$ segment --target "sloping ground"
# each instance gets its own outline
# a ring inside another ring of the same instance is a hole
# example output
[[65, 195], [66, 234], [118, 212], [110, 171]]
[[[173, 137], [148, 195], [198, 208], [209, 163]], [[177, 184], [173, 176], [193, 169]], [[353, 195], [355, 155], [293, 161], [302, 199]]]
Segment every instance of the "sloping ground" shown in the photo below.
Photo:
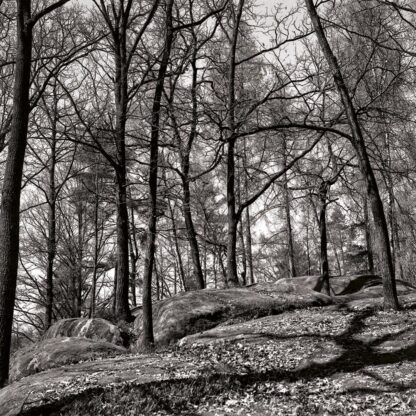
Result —
[[119, 345], [125, 345], [125, 336], [119, 328], [108, 321], [98, 318], [91, 319], [83, 318], [71, 318], [69, 319], [63, 319], [58, 321], [50, 327], [44, 335], [42, 339], [48, 339], [60, 337], [83, 337], [98, 341], [104, 341]]
[[[195, 333], [214, 327], [223, 322], [231, 320], [248, 320], [258, 317], [276, 314], [289, 309], [322, 305], [328, 305], [332, 303], [331, 298], [306, 288], [295, 287], [291, 284], [283, 284], [278, 287], [273, 284], [259, 284], [249, 288], [241, 288], [218, 290], [211, 289], [184, 293], [156, 303], [153, 309], [154, 334], [156, 343], [163, 345], [173, 343], [187, 335]], [[142, 314], [139, 310], [134, 324], [135, 330], [139, 336], [142, 332]]]
[[127, 385], [134, 386], [167, 380], [183, 379], [200, 375], [197, 365], [193, 364], [190, 359], [179, 359], [171, 354], [161, 354], [136, 356], [132, 355], [76, 364], [53, 369], [26, 377], [0, 390], [0, 416], [9, 416], [27, 413], [42, 414], [42, 407], [46, 405], [56, 408], [62, 407], [63, 402], [68, 403], [73, 399], [87, 393], [91, 398], [102, 389], [110, 389]]
[[38, 415], [42, 414], [83, 415], [249, 415], [412, 415], [416, 413], [416, 311], [412, 310], [398, 312], [331, 310], [327, 308], [308, 308], [212, 329], [201, 334], [189, 336], [181, 342], [181, 348], [170, 351], [161, 351], [156, 355], [137, 356], [133, 355], [64, 367], [24, 378], [0, 391], [0, 415]]
[[[0, 415], [58, 414], [67, 415], [230, 415], [386, 415], [416, 415], [416, 311], [416, 292], [404, 285], [400, 301], [410, 309], [399, 312], [379, 312], [381, 287], [373, 277], [352, 277], [337, 281], [337, 293], [343, 293], [331, 304], [331, 299], [301, 286], [301, 281], [280, 281], [275, 284], [257, 285], [248, 289], [233, 289], [225, 291], [202, 291], [176, 297], [179, 308], [164, 300], [156, 311], [163, 328], [177, 334], [174, 319], [188, 331], [206, 328], [204, 319], [215, 328], [184, 338], [177, 349], [161, 351], [156, 355], [133, 355], [82, 363], [50, 370], [24, 378], [0, 391]], [[256, 317], [284, 311], [278, 315], [249, 320]], [[308, 308], [309, 304], [331, 305], [325, 307]], [[174, 310], [169, 316], [168, 306]]]

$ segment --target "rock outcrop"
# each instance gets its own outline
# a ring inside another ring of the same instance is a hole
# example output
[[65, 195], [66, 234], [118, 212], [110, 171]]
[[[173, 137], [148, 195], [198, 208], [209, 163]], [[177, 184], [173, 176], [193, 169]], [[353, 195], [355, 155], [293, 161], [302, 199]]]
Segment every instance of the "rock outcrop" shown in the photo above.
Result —
[[11, 361], [10, 376], [10, 381], [16, 381], [26, 376], [52, 368], [83, 361], [88, 361], [102, 357], [110, 357], [126, 353], [126, 348], [107, 342], [101, 341], [95, 341], [85, 338], [63, 337], [52, 339], [47, 339], [18, 350], [13, 356]]
[[[306, 288], [284, 284], [278, 286], [273, 283], [256, 284], [249, 288], [239, 288], [215, 290], [211, 289], [183, 293], [156, 303], [153, 309], [153, 318], [155, 342], [159, 344], [166, 344], [173, 343], [185, 336], [203, 331], [216, 326], [226, 321], [232, 323], [279, 313], [286, 310], [303, 307], [328, 305], [332, 303], [331, 298]], [[135, 321], [134, 328], [140, 339], [143, 324], [141, 311], [139, 311]]]
[[[351, 275], [335, 277], [330, 278], [331, 295], [340, 296], [356, 295], [363, 297], [369, 297], [382, 296], [382, 281], [381, 276], [369, 274], [358, 274], [356, 275]], [[314, 276], [304, 276], [292, 278], [284, 278], [280, 279], [274, 284], [277, 288], [294, 287], [297, 292], [302, 289], [306, 289], [315, 291], [319, 285], [320, 275]], [[415, 288], [408, 283], [400, 280], [396, 280], [397, 289], [399, 293], [402, 293], [410, 291]]]
[[58, 321], [50, 327], [43, 337], [43, 339], [50, 339], [60, 337], [82, 337], [97, 341], [103, 341], [122, 346], [126, 346], [127, 340], [127, 335], [122, 332], [119, 328], [108, 321], [98, 318], [91, 319], [83, 318], [71, 318], [69, 319], [63, 319]]

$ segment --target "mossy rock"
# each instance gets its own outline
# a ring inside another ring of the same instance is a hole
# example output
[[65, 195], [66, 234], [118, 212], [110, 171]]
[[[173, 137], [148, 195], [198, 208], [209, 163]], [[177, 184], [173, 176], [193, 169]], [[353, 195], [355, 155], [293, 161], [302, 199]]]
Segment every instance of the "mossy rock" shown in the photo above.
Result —
[[46, 332], [43, 337], [43, 339], [49, 339], [61, 337], [79, 337], [86, 338], [97, 341], [103, 341], [115, 344], [115, 345], [126, 346], [128, 342], [128, 337], [126, 333], [119, 328], [108, 321], [100, 318], [89, 319], [87, 318], [71, 318], [69, 319], [62, 319], [53, 324]]
[[[272, 283], [255, 285], [249, 288], [217, 289], [208, 289], [183, 293], [156, 303], [153, 308], [154, 341], [160, 345], [173, 343], [188, 335], [197, 333], [214, 327], [225, 322], [243, 321], [264, 316], [276, 314], [287, 310], [302, 307], [330, 305], [332, 301], [330, 297], [305, 289], [298, 288], [301, 294], [293, 290], [279, 288]], [[134, 325], [134, 329], [140, 340], [143, 329], [143, 320], [142, 311], [138, 310]]]
[[23, 377], [49, 369], [83, 361], [87, 361], [103, 357], [109, 357], [127, 353], [126, 349], [111, 343], [103, 341], [95, 341], [90, 339], [77, 337], [61, 337], [53, 339], [47, 339], [18, 350], [12, 357], [10, 371], [10, 381], [16, 381]]

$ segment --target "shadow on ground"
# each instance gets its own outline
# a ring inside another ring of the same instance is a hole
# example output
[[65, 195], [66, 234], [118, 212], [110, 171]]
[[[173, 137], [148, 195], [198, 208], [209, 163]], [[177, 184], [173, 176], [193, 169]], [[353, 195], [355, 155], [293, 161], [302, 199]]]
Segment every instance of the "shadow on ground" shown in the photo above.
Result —
[[[124, 380], [120, 383], [110, 386], [91, 387], [78, 394], [70, 394], [48, 404], [21, 411], [21, 415], [49, 415], [53, 414], [72, 415], [81, 414], [88, 415], [102, 414], [117, 414], [112, 412], [122, 412], [122, 414], [179, 414], [186, 415], [211, 413], [198, 413], [195, 409], [222, 395], [243, 394], [248, 391], [253, 392], [261, 386], [284, 382], [288, 385], [306, 386], [302, 393], [304, 397], [308, 395], [307, 389], [324, 379], [329, 379], [337, 385], [337, 392], [341, 394], [364, 395], [372, 394], [380, 396], [391, 393], [409, 392], [416, 388], [416, 340], [414, 336], [416, 320], [408, 320], [406, 327], [391, 333], [368, 337], [363, 336], [370, 318], [376, 319], [379, 312], [367, 310], [358, 312], [347, 311], [352, 317], [347, 328], [333, 335], [312, 331], [291, 335], [281, 335], [261, 331], [254, 334], [242, 331], [238, 340], [226, 342], [230, 349], [237, 342], [243, 342], [244, 335], [248, 344], [266, 341], [274, 342], [302, 340], [306, 343], [312, 339], [321, 343], [325, 348], [303, 358], [294, 369], [280, 368], [263, 371], [242, 370], [231, 365], [209, 369], [204, 368], [197, 374], [187, 375], [184, 367], [184, 376], [178, 379], [150, 380], [146, 383], [135, 384], [134, 380]], [[314, 414], [314, 410], [306, 406], [303, 411], [294, 414]], [[160, 354], [160, 365], [169, 360]], [[400, 321], [402, 312], [394, 314], [396, 321]], [[215, 335], [207, 335], [214, 341]], [[101, 409], [112, 409], [109, 413]], [[251, 414], [262, 414], [262, 410]]]

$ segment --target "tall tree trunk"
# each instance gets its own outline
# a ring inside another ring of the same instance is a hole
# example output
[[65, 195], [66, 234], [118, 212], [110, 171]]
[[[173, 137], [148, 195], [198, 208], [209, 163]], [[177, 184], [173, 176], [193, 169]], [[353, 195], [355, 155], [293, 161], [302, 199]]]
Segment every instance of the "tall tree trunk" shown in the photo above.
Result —
[[244, 226], [243, 221], [240, 221], [239, 225], [239, 229], [238, 233], [240, 240], [241, 254], [242, 258], [241, 259], [242, 263], [241, 282], [243, 286], [247, 286], [247, 257], [245, 244], [244, 233]]
[[388, 156], [387, 165], [386, 179], [387, 185], [389, 198], [388, 205], [389, 208], [388, 213], [388, 217], [390, 226], [391, 236], [391, 243], [392, 255], [393, 267], [396, 274], [399, 272], [400, 273], [400, 277], [403, 281], [403, 268], [401, 263], [399, 234], [398, 227], [398, 223], [396, 214], [395, 209], [395, 200], [394, 184], [392, 172], [392, 168], [391, 149], [388, 134], [386, 131], [386, 140], [385, 140], [387, 151], [387, 158]]
[[114, 270], [113, 285], [113, 290], [112, 309], [112, 313], [113, 317], [115, 317], [116, 303], [116, 297], [118, 278], [117, 279], [118, 271], [118, 263], [116, 258]]
[[[114, 79], [115, 113], [115, 129], [114, 133], [115, 149], [115, 159], [112, 164], [115, 170], [117, 185], [116, 197], [117, 205], [117, 257], [118, 269], [114, 303], [115, 316], [120, 320], [131, 321], [131, 314], [129, 304], [129, 228], [127, 202], [127, 178], [126, 155], [126, 130], [127, 112], [129, 100], [128, 78], [130, 66], [141, 39], [154, 16], [159, 4], [159, 0], [154, 1], [140, 29], [135, 25], [139, 15], [143, 17], [145, 15], [133, 10], [135, 1], [131, 0], [126, 1], [116, 0], [107, 1], [102, 0], [94, 2], [104, 19], [111, 38], [109, 43], [114, 55], [115, 74]], [[132, 30], [128, 34], [132, 24], [136, 29]]]
[[343, 104], [352, 135], [352, 144], [357, 154], [359, 166], [366, 183], [368, 195], [372, 211], [374, 223], [374, 238], [377, 246], [378, 262], [380, 266], [383, 283], [384, 297], [384, 308], [397, 310], [399, 307], [389, 238], [386, 218], [376, 179], [368, 156], [365, 142], [355, 109], [342, 75], [338, 62], [329, 44], [314, 4], [313, 0], [305, 0], [307, 9], [317, 36], [321, 48], [331, 70], [335, 83]]
[[227, 282], [227, 272], [225, 268], [224, 262], [222, 256], [222, 252], [221, 248], [218, 248], [218, 257], [219, 263], [223, 277], [223, 281], [226, 287], [228, 285]]
[[54, 300], [53, 295], [53, 284], [54, 262], [56, 251], [56, 197], [55, 178], [56, 156], [56, 115], [57, 109], [55, 103], [51, 142], [50, 144], [51, 150], [51, 156], [49, 170], [49, 182], [48, 205], [48, 236], [47, 249], [48, 253], [46, 277], [46, 297], [45, 320], [44, 326], [46, 331], [52, 324], [53, 316], [53, 304]]
[[395, 197], [394, 193], [392, 177], [391, 172], [388, 172], [388, 188], [389, 200], [388, 207], [389, 205], [388, 215], [390, 226], [391, 233], [391, 237], [392, 259], [395, 273], [400, 273], [400, 277], [403, 281], [403, 268], [401, 263], [399, 234], [398, 225], [395, 209]]
[[322, 288], [326, 294], [330, 296], [329, 272], [327, 235], [326, 214], [327, 201], [328, 185], [324, 180], [319, 189], [319, 218], [320, 240], [320, 267], [321, 271], [320, 282], [316, 290], [321, 292]]
[[136, 285], [137, 270], [138, 250], [136, 236], [136, 227], [135, 222], [134, 211], [132, 207], [130, 211], [131, 221], [131, 231], [129, 240], [130, 256], [131, 269], [130, 278], [130, 288], [133, 308], [137, 306]]
[[152, 109], [151, 132], [150, 147], [149, 182], [150, 210], [148, 228], [148, 235], [143, 282], [143, 330], [141, 342], [142, 348], [147, 349], [152, 349], [154, 344], [152, 306], [152, 274], [154, 262], [155, 247], [157, 223], [157, 197], [158, 165], [159, 137], [161, 101], [167, 67], [168, 67], [173, 39], [173, 25], [172, 18], [173, 0], [166, 0], [166, 27], [164, 47], [156, 84], [155, 89]]
[[136, 273], [137, 275], [136, 259], [133, 253], [133, 249], [130, 249], [131, 268], [130, 279], [130, 288], [132, 300], [132, 303], [133, 307], [137, 306], [136, 285]]
[[203, 273], [204, 283], [204, 287], [206, 287], [208, 282], [208, 248], [207, 246], [208, 244], [205, 237], [206, 237], [207, 231], [207, 226], [204, 222], [203, 231], [204, 239], [203, 252], [204, 250], [203, 259]]
[[236, 62], [236, 54], [240, 24], [244, 5], [244, 0], [239, 0], [237, 10], [234, 10], [234, 4], [230, 3], [233, 24], [228, 63], [229, 67], [228, 72], [227, 111], [228, 109], [227, 126], [228, 130], [227, 145], [227, 221], [228, 225], [227, 242], [227, 286], [239, 286], [237, 270], [236, 250], [237, 240], [237, 229], [238, 217], [236, 211], [235, 188], [235, 147], [236, 143], [235, 110], [236, 103], [235, 92]]
[[9, 360], [14, 307], [17, 277], [19, 245], [19, 219], [21, 184], [24, 159], [27, 142], [27, 137], [29, 113], [29, 91], [31, 68], [32, 42], [32, 25], [28, 23], [31, 16], [31, 0], [17, 0], [17, 32], [16, 61], [14, 73], [13, 119], [8, 146], [8, 152], [3, 182], [0, 216], [0, 387], [4, 386], [8, 376]]
[[129, 238], [127, 200], [126, 186], [127, 188], [125, 167], [120, 164], [119, 168], [117, 184], [118, 188], [117, 193], [117, 276], [116, 274], [117, 282], [115, 296], [115, 316], [120, 320], [129, 321], [131, 318], [129, 303], [129, 265], [128, 242]]
[[127, 200], [127, 182], [126, 153], [125, 134], [127, 114], [128, 96], [127, 81], [128, 75], [126, 45], [126, 23], [124, 13], [121, 21], [118, 34], [114, 36], [115, 58], [116, 73], [114, 85], [115, 94], [116, 120], [115, 132], [116, 138], [117, 170], [116, 168], [117, 188], [117, 260], [118, 264], [117, 283], [117, 290], [115, 294], [115, 314], [118, 319], [128, 321], [131, 319], [129, 303], [129, 267], [128, 250], [129, 230]]
[[368, 201], [368, 196], [364, 195], [363, 199], [364, 201], [364, 205], [363, 209], [364, 211], [365, 239], [366, 241], [367, 253], [368, 269], [370, 274], [374, 274], [374, 268], [373, 253], [371, 233], [371, 228], [369, 212]]
[[190, 247], [190, 251], [192, 262], [192, 270], [193, 268], [192, 277], [188, 283], [188, 290], [193, 290], [202, 289], [205, 287], [200, 258], [200, 253], [192, 216], [190, 202], [190, 193], [188, 171], [189, 173], [189, 159], [183, 168], [184, 178], [182, 182], [183, 192], [183, 211], [188, 242]]
[[227, 286], [239, 286], [237, 271], [237, 254], [236, 250], [237, 240], [237, 227], [238, 219], [236, 213], [235, 188], [235, 138], [228, 138], [227, 161], [227, 222], [228, 226], [227, 237]]
[[217, 271], [217, 254], [215, 249], [214, 248], [213, 255], [213, 267], [214, 287], [216, 290], [218, 286]]
[[246, 209], [246, 225], [245, 229], [246, 235], [246, 249], [247, 253], [248, 273], [249, 278], [247, 282], [251, 285], [255, 283], [254, 273], [253, 260], [252, 247], [251, 224], [250, 211], [248, 206]]
[[306, 228], [306, 241], [307, 261], [307, 275], [310, 276], [311, 274], [312, 267], [311, 262], [310, 243], [309, 234], [310, 236], [310, 207], [308, 203], [306, 209], [307, 209]]
[[[244, 215], [243, 212], [240, 217], [240, 220], [238, 224], [238, 236], [240, 244], [242, 272], [240, 273], [241, 283], [245, 287], [247, 283], [247, 260], [246, 247], [244, 235], [244, 223], [243, 219]], [[238, 164], [237, 179], [237, 202], [239, 206], [242, 201], [242, 188], [241, 177], [243, 173], [242, 165]]]
[[296, 271], [294, 251], [293, 234], [292, 230], [291, 213], [291, 198], [290, 191], [288, 186], [287, 163], [287, 152], [286, 139], [284, 136], [283, 141], [283, 161], [285, 170], [284, 175], [284, 182], [283, 186], [284, 198], [285, 216], [286, 222], [286, 235], [288, 247], [287, 256], [288, 263], [289, 277], [296, 277]]
[[178, 291], [177, 290], [177, 266], [175, 261], [174, 266], [174, 295], [176, 295]]
[[185, 291], [188, 291], [188, 283], [186, 279], [183, 265], [182, 256], [179, 245], [179, 237], [178, 237], [174, 210], [171, 205], [169, 200], [168, 204], [171, 216], [173, 235], [177, 260], [177, 262], [179, 269], [180, 276], [180, 280], [182, 283]]
[[[244, 248], [245, 246], [246, 260], [247, 265], [246, 268], [246, 278], [247, 284], [251, 285], [255, 283], [254, 280], [253, 257], [252, 252], [251, 220], [250, 213], [250, 208], [248, 205], [245, 209], [245, 217], [243, 213], [242, 216], [241, 221], [243, 225], [242, 230], [244, 237], [245, 241]], [[245, 169], [247, 166], [247, 141], [245, 136], [243, 139], [243, 144], [242, 163], [244, 170], [242, 173], [244, 175], [243, 186], [243, 194], [245, 199], [247, 199], [249, 194], [249, 185], [248, 176], [246, 173]]]
[[285, 178], [284, 190], [285, 202], [286, 231], [286, 235], [288, 247], [288, 253], [287, 251], [288, 259], [288, 268], [290, 277], [297, 277], [295, 262], [294, 247], [292, 226], [291, 217], [291, 208], [289, 191], [287, 183]]
[[160, 278], [157, 267], [156, 260], [154, 263], [154, 271], [156, 283], [156, 299], [158, 302], [161, 298], [160, 297]]
[[94, 210], [94, 255], [93, 260], [94, 262], [91, 287], [90, 302], [89, 317], [90, 319], [95, 317], [96, 309], [96, 288], [98, 267], [99, 255], [99, 220], [98, 216], [99, 212], [99, 186], [97, 166], [95, 166], [95, 187]]
[[[395, 224], [394, 201], [394, 195], [391, 186], [393, 186], [390, 180], [392, 178], [388, 178], [388, 209], [387, 214], [388, 222], [390, 227], [391, 243], [392, 261], [393, 265], [393, 269], [396, 270], [396, 255], [395, 232]], [[388, 176], [390, 176], [389, 173]]]
[[83, 271], [83, 249], [84, 241], [83, 243], [84, 221], [84, 209], [83, 202], [79, 201], [77, 210], [78, 210], [77, 217], [78, 215], [78, 230], [77, 259], [76, 275], [75, 286], [75, 294], [74, 292], [75, 300], [75, 308], [73, 312], [74, 317], [81, 317], [82, 299], [82, 293]]
[[45, 318], [44, 327], [45, 331], [52, 325], [54, 301], [53, 288], [54, 261], [56, 254], [56, 186], [55, 182], [56, 160], [56, 148], [58, 113], [58, 101], [56, 87], [56, 81], [53, 86], [53, 100], [52, 113], [48, 113], [48, 117], [51, 124], [50, 153], [51, 151], [48, 169], [49, 177], [48, 208], [48, 233], [47, 250], [48, 254], [46, 276], [46, 297]]
[[193, 286], [188, 290], [203, 289], [205, 285], [201, 264], [199, 247], [192, 217], [191, 206], [190, 181], [189, 175], [190, 167], [190, 156], [193, 144], [196, 137], [198, 118], [198, 106], [197, 87], [198, 83], [197, 52], [197, 40], [195, 32], [192, 30], [193, 40], [193, 53], [191, 62], [192, 70], [192, 83], [191, 87], [192, 109], [192, 121], [190, 134], [181, 158], [183, 198], [183, 210], [188, 241], [189, 241], [192, 262], [193, 272], [192, 282], [188, 282]]

